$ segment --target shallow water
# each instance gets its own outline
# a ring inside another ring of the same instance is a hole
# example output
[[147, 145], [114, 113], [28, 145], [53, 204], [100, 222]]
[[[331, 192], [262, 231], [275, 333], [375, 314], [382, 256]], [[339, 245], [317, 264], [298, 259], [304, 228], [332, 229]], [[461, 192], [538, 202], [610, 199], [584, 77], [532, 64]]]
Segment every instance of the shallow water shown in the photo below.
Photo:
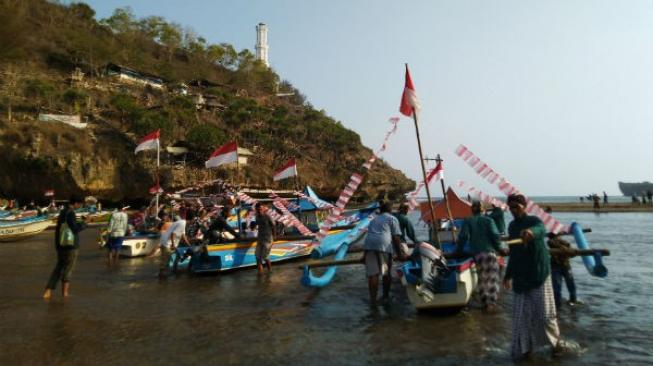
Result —
[[[399, 284], [393, 284], [393, 302], [390, 306], [369, 308], [363, 268], [356, 266], [342, 267], [331, 285], [319, 291], [300, 286], [297, 262], [275, 266], [272, 275], [258, 278], [253, 270], [243, 270], [216, 276], [197, 276], [183, 275], [160, 282], [156, 279], [157, 259], [124, 259], [116, 269], [106, 269], [104, 254], [95, 244], [97, 230], [89, 229], [82, 236], [83, 244], [71, 287], [72, 297], [64, 302], [58, 292], [49, 303], [41, 300], [42, 289], [55, 262], [51, 231], [26, 241], [0, 244], [0, 364], [239, 364], [413, 364], [472, 365], [509, 363], [510, 325], [510, 294], [503, 295], [499, 313], [487, 315], [473, 308], [446, 317], [415, 313]], [[653, 213], [605, 214], [563, 213], [555, 215], [565, 223], [576, 220], [594, 230], [587, 237], [593, 246], [611, 249], [613, 255], [605, 259], [610, 273], [604, 280], [589, 276], [580, 259], [573, 260], [579, 296], [587, 305], [574, 308], [563, 307], [559, 318], [562, 335], [588, 349], [585, 353], [552, 360], [544, 353], [528, 364], [590, 365], [619, 363], [626, 365], [653, 363], [653, 276], [649, 253], [653, 246]]]

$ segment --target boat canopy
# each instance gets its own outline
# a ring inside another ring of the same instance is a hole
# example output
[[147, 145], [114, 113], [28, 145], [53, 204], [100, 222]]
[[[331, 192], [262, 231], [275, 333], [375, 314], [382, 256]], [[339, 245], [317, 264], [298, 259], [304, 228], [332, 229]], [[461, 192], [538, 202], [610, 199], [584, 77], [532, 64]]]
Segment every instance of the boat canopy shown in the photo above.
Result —
[[[451, 209], [451, 213], [454, 219], [461, 219], [472, 215], [471, 207], [471, 203], [459, 198], [453, 190], [449, 187], [446, 194], [450, 209]], [[444, 199], [434, 203], [435, 219], [448, 219], [449, 217]], [[428, 202], [421, 202], [420, 205], [421, 217], [424, 222], [430, 223], [431, 219], [430, 211]]]

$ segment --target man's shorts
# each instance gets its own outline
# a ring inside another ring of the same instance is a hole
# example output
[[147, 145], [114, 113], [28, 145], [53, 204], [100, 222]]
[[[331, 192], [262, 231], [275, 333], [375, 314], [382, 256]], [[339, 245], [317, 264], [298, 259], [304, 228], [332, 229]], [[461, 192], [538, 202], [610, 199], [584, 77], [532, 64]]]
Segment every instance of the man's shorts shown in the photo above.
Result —
[[389, 275], [392, 265], [392, 254], [378, 251], [365, 251], [364, 255], [365, 259], [366, 274], [368, 277], [381, 275], [384, 276]]
[[272, 241], [257, 241], [257, 243], [255, 253], [256, 258], [260, 260], [264, 260], [268, 259], [271, 249], [272, 245]]
[[108, 250], [120, 250], [124, 240], [124, 237], [109, 237], [106, 246]]

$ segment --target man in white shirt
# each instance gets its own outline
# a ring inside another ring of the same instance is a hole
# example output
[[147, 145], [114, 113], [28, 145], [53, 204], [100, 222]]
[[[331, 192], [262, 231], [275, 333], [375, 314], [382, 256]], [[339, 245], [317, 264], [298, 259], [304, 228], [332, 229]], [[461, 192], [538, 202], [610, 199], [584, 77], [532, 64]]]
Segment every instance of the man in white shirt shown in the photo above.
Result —
[[172, 224], [166, 231], [162, 233], [160, 239], [161, 259], [159, 271], [159, 278], [166, 278], [167, 274], [168, 265], [172, 252], [178, 246], [180, 241], [184, 241], [185, 245], [190, 245], [190, 244], [185, 234], [186, 226], [186, 221], [179, 216], [175, 216], [175, 220]]
[[125, 237], [128, 231], [128, 217], [126, 211], [129, 207], [129, 206], [122, 205], [122, 209], [113, 212], [110, 219], [108, 229], [108, 238], [106, 246], [108, 250], [108, 266], [110, 267], [118, 263], [119, 253]]

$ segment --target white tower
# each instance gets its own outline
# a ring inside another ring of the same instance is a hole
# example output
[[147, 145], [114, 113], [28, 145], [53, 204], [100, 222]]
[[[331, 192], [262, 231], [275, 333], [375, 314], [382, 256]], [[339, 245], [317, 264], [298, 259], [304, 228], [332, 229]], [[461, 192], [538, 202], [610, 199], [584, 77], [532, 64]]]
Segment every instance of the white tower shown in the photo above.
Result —
[[263, 23], [259, 23], [256, 27], [257, 34], [256, 53], [256, 59], [262, 61], [265, 65], [269, 67], [268, 50], [269, 49], [267, 41], [267, 25]]

